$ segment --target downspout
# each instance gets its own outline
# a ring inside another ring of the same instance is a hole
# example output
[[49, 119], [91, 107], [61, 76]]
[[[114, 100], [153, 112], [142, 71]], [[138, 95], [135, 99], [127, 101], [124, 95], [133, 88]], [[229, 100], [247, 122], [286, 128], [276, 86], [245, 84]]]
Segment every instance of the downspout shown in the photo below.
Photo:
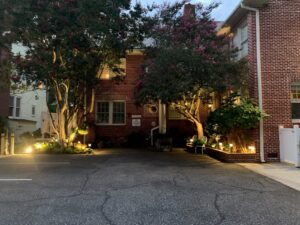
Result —
[[[256, 54], [257, 68], [257, 72], [258, 92], [259, 109], [263, 110], [263, 106], [262, 89], [262, 83], [261, 74], [262, 76], [261, 67], [261, 44], [260, 37], [261, 39], [260, 30], [260, 16], [259, 9], [254, 8], [246, 6], [242, 3], [239, 5], [244, 9], [255, 12], [256, 14]], [[261, 120], [259, 125], [260, 151], [260, 160], [261, 162], [265, 162], [264, 151], [264, 133], [263, 120]]]

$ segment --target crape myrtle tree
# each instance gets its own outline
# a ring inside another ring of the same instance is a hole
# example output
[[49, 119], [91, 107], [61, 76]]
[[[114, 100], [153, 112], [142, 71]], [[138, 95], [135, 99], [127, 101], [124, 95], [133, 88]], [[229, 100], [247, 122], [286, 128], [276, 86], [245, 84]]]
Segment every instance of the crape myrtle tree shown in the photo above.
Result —
[[228, 42], [228, 37], [221, 35], [217, 35], [216, 25], [218, 24], [211, 18], [211, 12], [217, 5], [215, 4], [205, 7], [201, 4], [195, 5], [195, 8], [189, 11], [187, 9], [185, 14], [181, 13], [186, 1], [178, 3], [164, 5], [157, 15], [157, 23], [153, 28], [151, 34], [153, 45], [146, 50], [147, 59], [145, 65], [145, 71], [141, 77], [141, 81], [137, 88], [137, 101], [142, 103], [160, 100], [164, 103], [170, 105], [181, 114], [195, 125], [200, 140], [203, 136], [203, 126], [200, 115], [203, 108], [203, 101], [210, 93], [215, 92], [219, 93], [227, 89], [235, 88], [240, 85], [242, 76], [242, 71], [244, 71], [244, 63], [231, 61], [230, 51], [226, 46]]
[[[12, 31], [14, 41], [23, 45], [27, 49], [25, 57], [20, 55], [15, 58], [14, 63], [17, 70], [17, 75], [13, 81], [21, 81], [33, 85], [43, 84], [54, 97], [58, 122], [57, 125], [52, 119], [56, 134], [61, 143], [68, 143], [70, 135], [70, 128], [74, 120], [77, 121], [80, 109], [83, 109], [84, 97], [84, 87], [91, 91], [97, 83], [97, 75], [106, 64], [112, 68], [119, 63], [119, 59], [124, 55], [126, 51], [140, 44], [150, 22], [145, 9], [139, 4], [132, 6], [129, 0], [15, 0], [11, 12], [15, 19]], [[46, 102], [53, 106], [53, 102]], [[90, 109], [94, 108], [91, 104]]]

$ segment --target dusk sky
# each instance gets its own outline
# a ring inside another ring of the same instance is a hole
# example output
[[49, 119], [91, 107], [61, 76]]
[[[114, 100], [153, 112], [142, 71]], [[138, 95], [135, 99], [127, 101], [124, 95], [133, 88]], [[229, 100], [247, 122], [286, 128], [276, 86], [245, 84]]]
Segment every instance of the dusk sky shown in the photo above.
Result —
[[[221, 4], [218, 8], [214, 10], [213, 15], [214, 18], [219, 21], [223, 21], [228, 17], [238, 4], [239, 4], [240, 0], [191, 0], [191, 3], [197, 3], [201, 2], [205, 4], [208, 4], [212, 2], [220, 2]], [[155, 3], [160, 4], [164, 2], [175, 2], [175, 0], [140, 0], [140, 2], [144, 5]]]

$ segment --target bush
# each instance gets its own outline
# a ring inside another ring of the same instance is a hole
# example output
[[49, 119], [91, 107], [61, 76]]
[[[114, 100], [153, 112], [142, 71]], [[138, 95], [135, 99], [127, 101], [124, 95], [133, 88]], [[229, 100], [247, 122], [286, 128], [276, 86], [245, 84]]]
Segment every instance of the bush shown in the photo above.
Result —
[[92, 149], [88, 148], [80, 148], [73, 146], [64, 146], [57, 142], [49, 142], [47, 143], [41, 143], [39, 144], [43, 147], [39, 148], [36, 148], [36, 144], [34, 145], [35, 149], [35, 152], [38, 153], [57, 154], [82, 154], [91, 153], [92, 151]]
[[[264, 118], [267, 115], [258, 108], [250, 99], [240, 98], [237, 94], [233, 94], [226, 99], [218, 109], [211, 113], [208, 119], [205, 129], [206, 133], [211, 137], [222, 137], [223, 141], [230, 143], [235, 143], [236, 147], [241, 149], [248, 145], [251, 141], [246, 133], [251, 129], [256, 128], [260, 120]], [[212, 140], [209, 141], [212, 142]]]

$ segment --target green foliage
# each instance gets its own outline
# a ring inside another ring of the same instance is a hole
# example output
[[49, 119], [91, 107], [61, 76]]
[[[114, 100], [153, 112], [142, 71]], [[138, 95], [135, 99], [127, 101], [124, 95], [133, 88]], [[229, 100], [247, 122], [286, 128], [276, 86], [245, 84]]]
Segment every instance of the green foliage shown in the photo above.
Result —
[[47, 146], [44, 148], [38, 151], [38, 153], [55, 154], [90, 154], [92, 151], [92, 149], [88, 148], [83, 149], [81, 148], [77, 148], [74, 146], [64, 146], [62, 145], [58, 142], [49, 142]]
[[196, 14], [188, 17], [182, 15], [180, 11], [185, 2], [181, 2], [173, 5], [168, 5], [159, 13], [158, 17], [161, 18], [151, 32], [151, 36], [154, 40], [154, 45], [148, 48], [146, 52], [147, 58], [145, 65], [146, 71], [142, 76], [141, 82], [137, 89], [137, 102], [147, 102], [159, 99], [166, 103], [183, 100], [185, 97], [190, 98], [195, 95], [199, 96], [199, 90], [205, 91], [221, 91], [229, 88], [240, 87], [243, 83], [244, 74], [246, 66], [245, 61], [235, 62], [230, 60], [231, 53], [224, 48], [228, 40], [227, 36], [217, 35], [216, 30], [216, 24], [211, 17], [211, 11], [217, 6], [213, 4], [206, 8], [199, 4], [196, 5]]
[[[206, 132], [210, 135], [216, 134], [219, 135], [223, 135], [223, 136], [227, 135], [235, 130], [246, 130], [251, 129], [257, 127], [259, 121], [263, 119], [267, 115], [258, 108], [250, 99], [241, 98], [240, 100], [237, 94], [233, 94], [224, 101], [221, 106], [213, 112], [209, 116], [206, 127]], [[237, 101], [241, 101], [238, 103], [237, 105]]]
[[15, 56], [14, 63], [18, 74], [13, 81], [33, 85], [43, 82], [48, 90], [49, 97], [47, 102], [51, 111], [57, 112], [59, 119], [55, 131], [61, 141], [68, 138], [68, 129], [65, 129], [78, 114], [83, 109], [84, 85], [89, 90], [97, 85], [98, 73], [106, 64], [114, 69], [127, 50], [140, 46], [144, 38], [144, 34], [148, 31], [147, 27], [151, 22], [147, 15], [147, 10], [142, 8], [140, 4], [131, 7], [130, 1], [126, 0], [28, 0], [15, 0], [10, 3], [9, 12], [14, 18], [11, 28], [11, 39], [27, 48], [26, 56]]

